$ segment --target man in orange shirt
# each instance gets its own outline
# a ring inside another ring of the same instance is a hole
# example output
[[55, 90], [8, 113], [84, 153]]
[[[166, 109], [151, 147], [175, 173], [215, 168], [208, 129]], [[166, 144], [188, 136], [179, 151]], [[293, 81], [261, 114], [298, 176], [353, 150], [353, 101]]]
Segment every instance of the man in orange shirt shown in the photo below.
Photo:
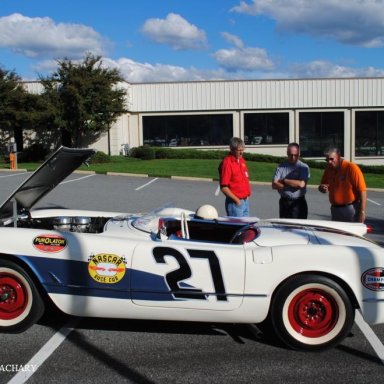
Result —
[[366, 206], [367, 196], [365, 180], [361, 170], [357, 165], [342, 158], [338, 148], [331, 148], [325, 152], [327, 166], [322, 176], [321, 183], [318, 188], [321, 193], [329, 193], [329, 200], [331, 204], [331, 215], [333, 221], [358, 222], [364, 223], [366, 216]]

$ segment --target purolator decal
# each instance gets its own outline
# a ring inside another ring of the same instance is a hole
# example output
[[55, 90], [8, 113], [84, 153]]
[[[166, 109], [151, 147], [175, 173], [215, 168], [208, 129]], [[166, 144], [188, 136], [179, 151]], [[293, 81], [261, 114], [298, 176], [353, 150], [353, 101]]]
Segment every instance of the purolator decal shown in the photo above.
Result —
[[100, 283], [114, 284], [120, 281], [124, 277], [126, 269], [125, 265], [126, 261], [124, 258], [114, 254], [103, 253], [103, 254], [92, 255], [89, 259], [88, 270], [91, 277], [96, 281]]
[[36, 236], [33, 240], [33, 246], [37, 249], [43, 252], [59, 252], [66, 248], [67, 244], [67, 240], [63, 237], [58, 235], [48, 234], [44, 234], [42, 235]]
[[384, 289], [384, 268], [383, 268], [377, 267], [379, 268], [373, 268], [368, 270], [364, 272], [361, 278], [362, 284], [368, 289], [375, 291], [383, 291]]

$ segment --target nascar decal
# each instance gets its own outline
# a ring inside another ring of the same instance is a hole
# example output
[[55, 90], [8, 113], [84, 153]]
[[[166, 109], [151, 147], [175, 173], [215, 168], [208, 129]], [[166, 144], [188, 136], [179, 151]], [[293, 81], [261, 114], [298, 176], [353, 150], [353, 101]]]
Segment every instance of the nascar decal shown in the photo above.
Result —
[[119, 256], [114, 254], [103, 253], [103, 254], [92, 255], [89, 259], [88, 271], [92, 279], [100, 283], [104, 283], [111, 284], [118, 283], [124, 277], [126, 270], [125, 266], [126, 262], [125, 258]]
[[383, 291], [384, 289], [384, 268], [373, 268], [364, 272], [361, 278], [362, 284], [368, 289], [375, 291]]
[[63, 237], [59, 235], [48, 234], [44, 234], [42, 235], [36, 236], [33, 240], [33, 246], [37, 249], [43, 252], [59, 252], [66, 248], [67, 244], [67, 240]]

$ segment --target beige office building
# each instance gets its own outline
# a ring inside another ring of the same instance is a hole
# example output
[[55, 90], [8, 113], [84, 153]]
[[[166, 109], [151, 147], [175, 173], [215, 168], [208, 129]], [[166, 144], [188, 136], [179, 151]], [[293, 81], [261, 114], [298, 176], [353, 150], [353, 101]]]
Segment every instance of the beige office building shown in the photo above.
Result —
[[[110, 130], [92, 147], [113, 155], [124, 153], [127, 144], [130, 148], [146, 144], [156, 146], [173, 147], [177, 148], [226, 149], [231, 136], [243, 137], [249, 152], [284, 156], [287, 143], [295, 141], [300, 144], [303, 157], [317, 159], [323, 158], [323, 152], [326, 147], [333, 145], [341, 148], [345, 158], [364, 164], [384, 165], [384, 78], [341, 78], [339, 79], [309, 79], [187, 82], [124, 84], [127, 94], [127, 108], [129, 113], [120, 117]], [[38, 82], [24, 83], [29, 91], [38, 92], [41, 86]]]

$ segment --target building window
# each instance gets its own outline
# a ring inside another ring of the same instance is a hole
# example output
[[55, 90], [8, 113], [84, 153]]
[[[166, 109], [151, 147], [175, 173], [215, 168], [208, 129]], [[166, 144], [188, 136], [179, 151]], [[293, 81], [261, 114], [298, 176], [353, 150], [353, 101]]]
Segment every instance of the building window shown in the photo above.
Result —
[[356, 137], [355, 142], [355, 156], [380, 156], [384, 155], [384, 111], [355, 111], [355, 133]]
[[299, 139], [302, 157], [320, 157], [324, 155], [324, 152], [328, 147], [333, 146], [339, 148], [343, 153], [344, 147], [344, 112], [299, 112]]
[[281, 113], [244, 113], [244, 139], [246, 145], [251, 145], [288, 144], [289, 134], [289, 112], [283, 112]]
[[171, 115], [143, 116], [143, 143], [152, 146], [164, 146], [168, 147], [185, 146], [205, 146], [228, 145], [230, 139], [233, 135], [233, 114], [205, 114], [203, 115]]

